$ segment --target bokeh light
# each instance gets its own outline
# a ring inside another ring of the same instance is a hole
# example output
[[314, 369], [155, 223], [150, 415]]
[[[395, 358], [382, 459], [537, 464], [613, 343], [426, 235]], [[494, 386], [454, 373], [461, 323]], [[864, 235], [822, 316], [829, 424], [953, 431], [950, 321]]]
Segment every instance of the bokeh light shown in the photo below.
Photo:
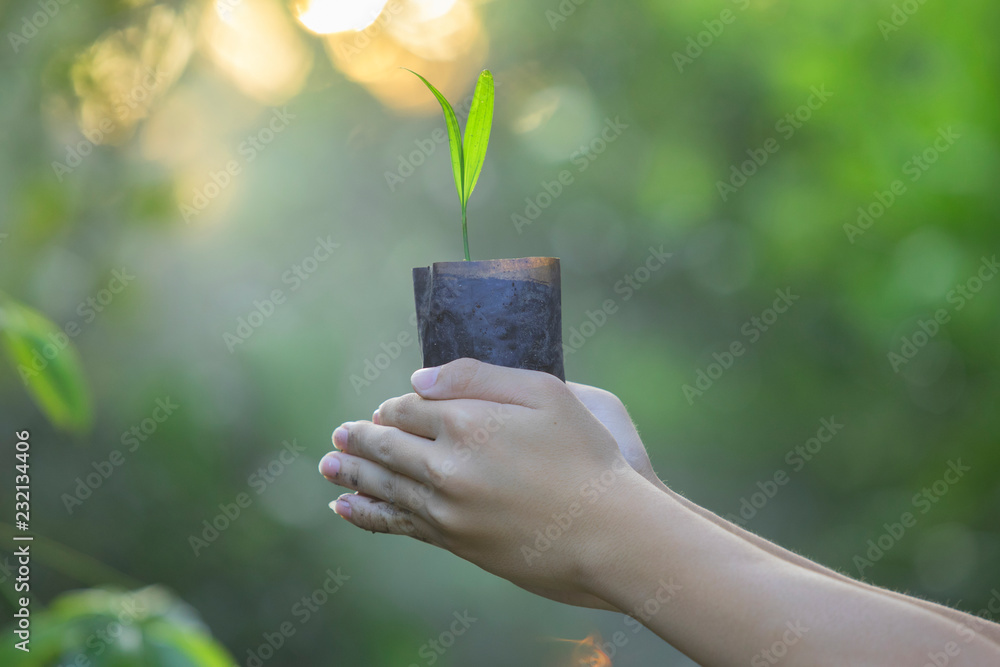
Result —
[[219, 69], [231, 79], [240, 90], [263, 104], [278, 105], [285, 102], [301, 90], [312, 65], [312, 55], [286, 12], [277, 4], [268, 0], [241, 0], [222, 11], [216, 6], [209, 6], [205, 11], [201, 28], [201, 40], [202, 48]]
[[339, 32], [360, 31], [372, 24], [378, 17], [389, 0], [306, 0], [303, 4], [297, 8], [296, 13], [298, 20], [311, 31], [317, 34], [330, 34]]

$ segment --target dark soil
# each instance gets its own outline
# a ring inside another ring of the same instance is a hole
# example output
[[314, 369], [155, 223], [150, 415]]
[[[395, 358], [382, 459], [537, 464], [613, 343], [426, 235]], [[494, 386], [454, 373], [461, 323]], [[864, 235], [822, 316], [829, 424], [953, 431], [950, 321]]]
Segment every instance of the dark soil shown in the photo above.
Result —
[[430, 272], [426, 269], [414, 269], [415, 292], [417, 297], [418, 330], [425, 367], [436, 366], [463, 357], [469, 357], [497, 365], [543, 371], [564, 379], [561, 321], [561, 293], [559, 284], [536, 281], [447, 275], [435, 275], [432, 286], [427, 285]]

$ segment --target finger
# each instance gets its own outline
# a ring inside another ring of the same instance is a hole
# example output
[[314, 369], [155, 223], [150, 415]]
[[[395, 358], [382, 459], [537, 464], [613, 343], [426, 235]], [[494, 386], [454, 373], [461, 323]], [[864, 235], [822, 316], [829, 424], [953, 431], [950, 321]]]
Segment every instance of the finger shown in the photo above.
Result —
[[631, 423], [627, 410], [622, 402], [615, 394], [599, 388], [568, 381], [567, 386], [576, 398], [593, 414], [601, 421], [607, 425], [608, 420], [619, 421], [625, 420]]
[[502, 367], [484, 363], [473, 359], [463, 358], [438, 367], [419, 369], [412, 375], [411, 380], [414, 390], [424, 398], [433, 399], [445, 399], [468, 398], [522, 406], [532, 408], [540, 407], [560, 392], [565, 391], [565, 384], [554, 376], [544, 372]]
[[393, 427], [378, 425], [371, 422], [359, 421], [346, 423], [337, 428], [333, 437], [335, 446], [342, 451], [374, 462], [389, 470], [403, 475], [421, 483], [432, 482], [432, 471], [436, 470], [437, 451], [433, 446], [433, 441], [412, 434]]
[[637, 430], [625, 406], [615, 394], [599, 388], [575, 383], [566, 383], [570, 390], [584, 405], [611, 433], [618, 444], [620, 450], [631, 467], [655, 484], [663, 484], [653, 470], [651, 461]]
[[430, 544], [439, 545], [436, 534], [429, 524], [413, 512], [378, 499], [371, 498], [355, 494], [344, 494], [329, 505], [339, 515], [354, 525], [373, 532], [410, 536]]
[[373, 422], [378, 425], [394, 427], [415, 435], [434, 440], [441, 432], [441, 403], [427, 400], [415, 393], [411, 393], [399, 397], [390, 399], [382, 403], [373, 416]]
[[393, 503], [411, 510], [420, 510], [433, 493], [433, 488], [429, 485], [423, 485], [369, 460], [340, 452], [331, 452], [322, 459], [319, 467], [320, 471], [328, 480], [366, 495]]
[[569, 389], [592, 413], [595, 408], [603, 405], [609, 401], [608, 396], [617, 400], [614, 395], [599, 388], [574, 382], [567, 382], [566, 384]]

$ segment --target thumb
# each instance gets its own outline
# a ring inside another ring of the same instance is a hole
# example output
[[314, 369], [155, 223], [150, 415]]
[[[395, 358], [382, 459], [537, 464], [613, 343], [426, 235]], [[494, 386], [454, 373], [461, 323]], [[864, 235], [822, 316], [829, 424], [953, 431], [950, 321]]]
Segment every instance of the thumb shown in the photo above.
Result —
[[492, 365], [469, 358], [462, 358], [437, 367], [418, 369], [411, 377], [411, 383], [415, 391], [422, 397], [428, 399], [473, 399], [532, 407], [540, 407], [552, 393], [560, 388], [565, 392], [565, 385], [557, 378], [547, 373], [523, 369], [515, 369]]

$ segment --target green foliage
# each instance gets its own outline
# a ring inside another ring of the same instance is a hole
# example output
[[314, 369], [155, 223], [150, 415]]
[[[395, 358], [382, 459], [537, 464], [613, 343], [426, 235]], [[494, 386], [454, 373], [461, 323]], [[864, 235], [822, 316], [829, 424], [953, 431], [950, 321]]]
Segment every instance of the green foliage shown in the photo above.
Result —
[[210, 635], [193, 610], [161, 587], [148, 587], [133, 592], [99, 589], [70, 592], [59, 597], [45, 610], [32, 609], [30, 653], [15, 648], [10, 629], [5, 634], [9, 639], [0, 646], [0, 664], [11, 667], [48, 667], [52, 665], [89, 665], [93, 667], [231, 667], [235, 661]]
[[0, 294], [0, 340], [17, 373], [37, 405], [53, 424], [64, 430], [79, 432], [88, 429], [92, 418], [90, 402], [79, 357], [69, 337], [53, 323], [39, 313]]
[[[568, 378], [612, 390], [627, 404], [659, 473], [678, 491], [722, 516], [732, 514], [780, 469], [792, 474], [788, 482], [746, 527], [856, 577], [855, 557], [958, 457], [975, 468], [864, 576], [877, 583], [978, 612], [1000, 588], [1000, 353], [1000, 275], [990, 281], [896, 374], [885, 357], [976, 273], [982, 257], [1000, 252], [1000, 114], [996, 114], [997, 5], [987, 0], [924, 4], [897, 32], [880, 31], [898, 1], [725, 2], [584, 3], [554, 28], [538, 3], [478, 3], [477, 51], [460, 62], [410, 66], [444, 86], [487, 50], [499, 90], [490, 151], [490, 223], [476, 226], [474, 244], [494, 256], [560, 255]], [[613, 636], [622, 620], [540, 601], [425, 543], [351, 530], [325, 506], [340, 493], [315, 472], [334, 425], [370, 416], [382, 401], [410, 391], [409, 374], [420, 364], [407, 267], [424, 265], [455, 240], [450, 187], [427, 179], [447, 153], [445, 128], [400, 123], [400, 114], [316, 52], [309, 90], [286, 103], [299, 116], [188, 225], [177, 209], [264, 127], [270, 112], [221, 76], [193, 25], [190, 34], [200, 53], [121, 144], [101, 144], [59, 181], [50, 164], [87, 139], [73, 126], [84, 110], [66, 71], [75, 56], [108, 31], [129, 30], [170, 6], [213, 17], [196, 1], [173, 2], [70, 2], [20, 52], [0, 48], [0, 287], [61, 325], [117, 261], [138, 269], [134, 294], [111, 303], [78, 338], [96, 411], [94, 428], [78, 440], [49, 428], [6, 360], [0, 362], [0, 424], [32, 430], [32, 462], [42, 474], [32, 507], [46, 533], [102, 562], [177, 591], [242, 662], [264, 633], [290, 620], [298, 631], [264, 667], [421, 664], [420, 645], [446, 628], [453, 610], [465, 606], [489, 616], [435, 665], [551, 665], [536, 637]], [[680, 389], [730, 347], [773, 301], [777, 287], [802, 295], [692, 406]], [[248, 490], [255, 502], [197, 558], [186, 542], [227, 503]], [[289, 610], [340, 565], [353, 578], [302, 627]], [[220, 339], [276, 288], [288, 297], [232, 355]], [[40, 599], [96, 578], [43, 560], [40, 548], [32, 565]], [[71, 515], [61, 499], [116, 449], [126, 461]], [[286, 437], [310, 448], [258, 496], [247, 479], [275, 459]], [[343, 246], [293, 292], [281, 275], [300, 266], [320, 234]], [[615, 665], [688, 664], [660, 642], [633, 642], [623, 649]], [[902, 168], [949, 126], [963, 137], [914, 182]], [[798, 472], [785, 462], [832, 415], [846, 427]], [[130, 452], [119, 437], [152, 416], [156, 398], [169, 396], [182, 407]], [[845, 232], [898, 178], [908, 189], [852, 243]], [[724, 201], [718, 189], [773, 137], [781, 147]], [[383, 187], [378, 177], [416, 149], [425, 146], [402, 190]], [[4, 4], [6, 35], [40, 10], [36, 0]], [[644, 283], [633, 280], [653, 244], [675, 256]], [[609, 298], [617, 310], [578, 350], [573, 333], [588, 327]], [[724, 8], [736, 17], [706, 48], [696, 42]], [[803, 109], [816, 85], [834, 93], [819, 109]], [[527, 197], [537, 215], [517, 233], [510, 214], [526, 215]], [[374, 42], [353, 62], [384, 62]], [[605, 120], [628, 127], [606, 145]], [[674, 54], [687, 54], [704, 51], [680, 72]], [[546, 209], [536, 205], [552, 192], [563, 191]], [[114, 91], [126, 97], [133, 84], [127, 77]]]
[[416, 75], [434, 95], [441, 106], [447, 126], [451, 158], [456, 187], [461, 204], [463, 237], [466, 260], [470, 260], [467, 226], [467, 205], [484, 163], [492, 125], [494, 105], [494, 83], [492, 74], [488, 69], [481, 72], [474, 93], [463, 141], [455, 112], [446, 98], [428, 81], [422, 76], [411, 70], [407, 70]]

